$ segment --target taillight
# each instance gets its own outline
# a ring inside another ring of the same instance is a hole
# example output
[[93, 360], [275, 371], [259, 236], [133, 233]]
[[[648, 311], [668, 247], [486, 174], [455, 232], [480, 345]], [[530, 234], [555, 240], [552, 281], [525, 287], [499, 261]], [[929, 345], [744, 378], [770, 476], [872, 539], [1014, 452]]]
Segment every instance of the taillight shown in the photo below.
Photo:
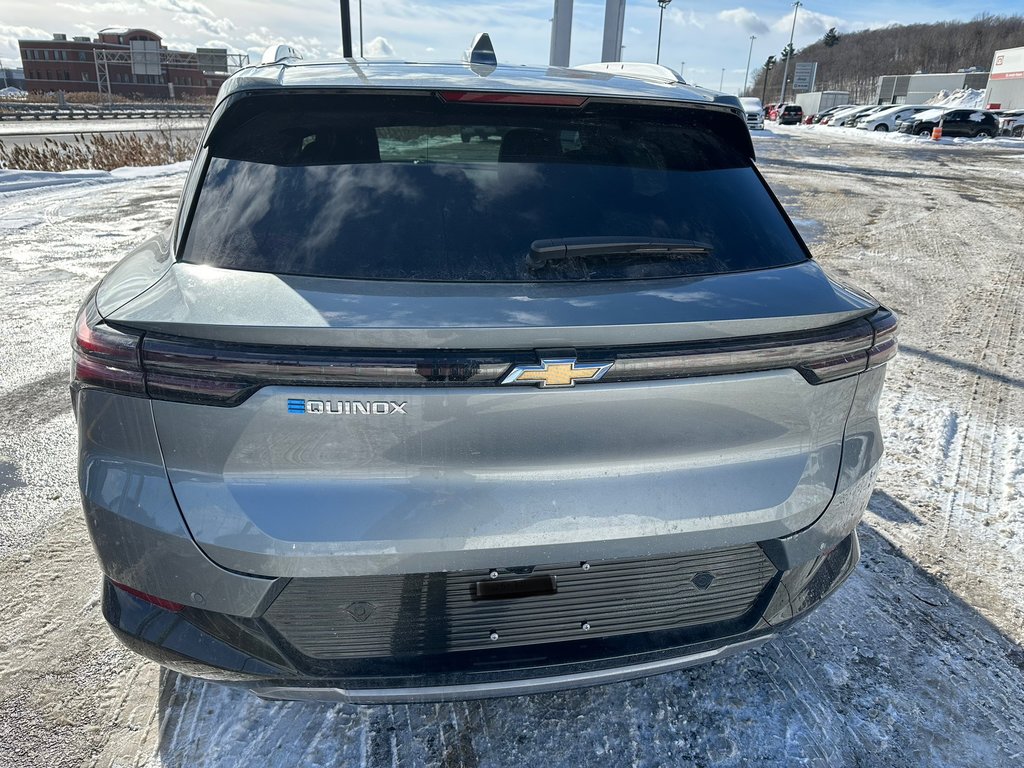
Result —
[[96, 307], [94, 298], [91, 294], [82, 307], [77, 318], [73, 339], [72, 372], [71, 384], [73, 393], [85, 387], [108, 389], [127, 394], [146, 396], [144, 375], [139, 360], [140, 336], [122, 332], [105, 324]]
[[120, 590], [153, 605], [173, 613], [178, 613], [184, 608], [183, 604], [157, 597], [117, 582], [110, 580], [110, 583]]
[[890, 311], [883, 309], [877, 312], [869, 318], [874, 330], [873, 344], [868, 353], [868, 369], [880, 366], [891, 359], [896, 355], [898, 347], [897, 333], [898, 327], [898, 320], [895, 314]]

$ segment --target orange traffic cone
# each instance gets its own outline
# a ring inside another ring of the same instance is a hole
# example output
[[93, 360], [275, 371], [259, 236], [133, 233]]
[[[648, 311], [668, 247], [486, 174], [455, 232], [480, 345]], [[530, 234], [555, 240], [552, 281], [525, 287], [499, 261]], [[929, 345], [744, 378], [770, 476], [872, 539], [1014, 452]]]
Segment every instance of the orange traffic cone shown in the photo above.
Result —
[[937, 141], [941, 139], [942, 135], [942, 128], [940, 124], [934, 127], [933, 127], [931, 136], [932, 140]]

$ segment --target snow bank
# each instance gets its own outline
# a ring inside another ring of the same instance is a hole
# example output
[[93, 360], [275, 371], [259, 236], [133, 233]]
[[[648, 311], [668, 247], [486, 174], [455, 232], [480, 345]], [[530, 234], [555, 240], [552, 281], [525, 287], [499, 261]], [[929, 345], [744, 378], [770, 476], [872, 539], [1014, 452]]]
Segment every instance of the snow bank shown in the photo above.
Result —
[[186, 161], [167, 165], [119, 168], [109, 172], [97, 170], [75, 170], [59, 172], [13, 170], [0, 170], [0, 194], [52, 186], [84, 183], [96, 183], [154, 177], [185, 172], [190, 168], [190, 162]]
[[938, 106], [979, 109], [983, 109], [985, 105], [985, 91], [977, 89], [961, 89], [952, 91], [941, 90], [931, 99], [924, 103]]
[[0, 99], [23, 99], [27, 97], [28, 93], [20, 89], [11, 86], [0, 89]]

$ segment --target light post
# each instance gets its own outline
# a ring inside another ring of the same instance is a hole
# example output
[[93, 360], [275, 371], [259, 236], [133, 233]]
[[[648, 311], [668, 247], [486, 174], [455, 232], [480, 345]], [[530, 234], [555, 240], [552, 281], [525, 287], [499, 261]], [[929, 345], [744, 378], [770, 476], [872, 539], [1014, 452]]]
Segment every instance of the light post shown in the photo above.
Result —
[[685, 79], [684, 77], [685, 61], [681, 61], [681, 66], [679, 71], [681, 79]]
[[672, 0], [658, 0], [658, 4], [660, 9], [659, 22], [659, 27], [657, 44], [656, 63], [660, 63], [660, 52], [663, 24], [663, 18], [665, 9], [667, 8], [671, 1]]
[[802, 4], [800, 0], [796, 0], [793, 4], [794, 8], [794, 13], [788, 50], [789, 54], [786, 58], [784, 70], [784, 74], [782, 80], [782, 91], [778, 102], [783, 103], [786, 89], [789, 64], [794, 52], [793, 45], [793, 41], [798, 10]]
[[724, 84], [724, 77], [726, 69], [724, 66], [721, 70], [721, 74], [719, 91], [721, 92]]
[[743, 92], [742, 96], [746, 94], [747, 87], [749, 76], [749, 72], [752, 55], [752, 49], [754, 41], [758, 38], [752, 34], [750, 37], [750, 47], [748, 53], [748, 60], [746, 65]]

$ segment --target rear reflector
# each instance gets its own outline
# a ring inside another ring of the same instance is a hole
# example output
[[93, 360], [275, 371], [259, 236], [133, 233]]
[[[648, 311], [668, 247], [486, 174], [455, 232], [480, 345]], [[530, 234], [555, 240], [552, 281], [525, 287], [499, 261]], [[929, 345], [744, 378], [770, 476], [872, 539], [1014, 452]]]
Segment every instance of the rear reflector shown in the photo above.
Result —
[[118, 589], [155, 606], [174, 613], [180, 612], [184, 608], [183, 604], [157, 597], [112, 580], [111, 583]]
[[552, 94], [539, 94], [508, 92], [450, 91], [440, 91], [438, 94], [444, 102], [479, 103], [515, 105], [552, 106], [565, 106], [578, 107], [586, 103], [588, 97], [580, 96], [571, 96]]

